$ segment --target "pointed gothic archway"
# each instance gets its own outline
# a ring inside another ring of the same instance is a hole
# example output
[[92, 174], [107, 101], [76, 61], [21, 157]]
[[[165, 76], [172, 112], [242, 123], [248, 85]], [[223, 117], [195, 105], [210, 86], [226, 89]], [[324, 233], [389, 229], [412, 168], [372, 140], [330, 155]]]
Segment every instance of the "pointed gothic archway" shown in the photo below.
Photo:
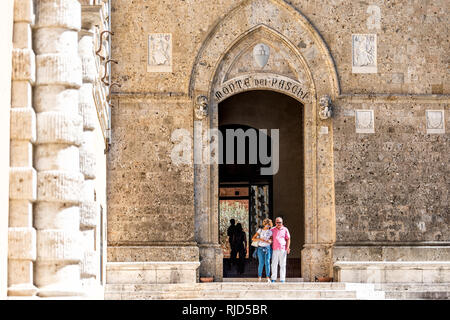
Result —
[[[281, 92], [294, 98], [304, 105], [303, 126], [304, 168], [305, 240], [301, 256], [302, 262], [302, 277], [306, 280], [313, 280], [315, 276], [330, 276], [332, 272], [332, 250], [335, 239], [334, 195], [332, 129], [331, 119], [320, 120], [317, 114], [319, 98], [326, 94], [333, 98], [339, 94], [339, 84], [333, 60], [321, 36], [302, 14], [282, 0], [249, 0], [241, 3], [218, 22], [212, 29], [203, 44], [193, 66], [189, 90], [194, 108], [198, 108], [199, 97], [205, 97], [203, 101], [208, 100], [208, 117], [203, 117], [199, 112], [194, 112], [194, 158], [201, 159], [204, 152], [203, 137], [208, 130], [218, 128], [218, 104], [225, 99], [237, 93], [252, 90], [268, 90]], [[218, 239], [218, 165], [196, 162], [194, 170], [195, 212], [196, 238], [200, 251], [200, 276], [214, 276], [216, 281], [222, 279], [222, 257]], [[267, 63], [262, 66], [256, 62], [253, 53], [254, 47], [261, 43], [266, 45], [270, 51]], [[214, 150], [216, 141], [207, 141], [207, 147]], [[320, 127], [327, 127], [327, 134], [319, 134]]]

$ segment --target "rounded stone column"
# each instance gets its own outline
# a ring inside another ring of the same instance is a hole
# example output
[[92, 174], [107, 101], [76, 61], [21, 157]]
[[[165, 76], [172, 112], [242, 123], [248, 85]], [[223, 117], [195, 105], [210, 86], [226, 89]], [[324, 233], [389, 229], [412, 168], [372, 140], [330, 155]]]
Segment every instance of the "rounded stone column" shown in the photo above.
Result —
[[80, 203], [83, 178], [79, 163], [79, 148], [81, 140], [83, 120], [78, 111], [78, 92], [82, 82], [81, 63], [78, 54], [78, 32], [81, 26], [81, 6], [77, 0], [37, 0], [36, 5], [36, 20], [34, 38], [36, 58], [36, 85], [34, 98], [37, 122], [37, 135], [35, 161], [35, 167], [37, 171], [37, 199], [34, 212], [35, 224], [37, 231], [37, 256], [35, 270], [35, 283], [39, 290], [38, 296], [72, 296], [83, 295], [80, 277], [80, 262], [82, 258], [81, 235], [79, 227], [80, 219]]

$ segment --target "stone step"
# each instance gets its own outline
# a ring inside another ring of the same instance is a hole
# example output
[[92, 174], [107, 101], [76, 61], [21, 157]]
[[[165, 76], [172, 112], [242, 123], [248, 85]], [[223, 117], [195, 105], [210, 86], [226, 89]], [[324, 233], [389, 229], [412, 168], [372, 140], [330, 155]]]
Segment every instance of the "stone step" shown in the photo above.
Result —
[[379, 290], [388, 291], [450, 291], [450, 283], [375, 283], [375, 289]]
[[396, 300], [426, 300], [424, 299], [431, 300], [450, 300], [450, 291], [385, 291], [385, 299]]
[[187, 290], [183, 291], [140, 291], [136, 292], [112, 291], [105, 292], [105, 299], [118, 300], [142, 300], [155, 299], [159, 300], [164, 299], [176, 300], [195, 299], [205, 299], [209, 300], [220, 299], [257, 300], [263, 299], [268, 300], [286, 300], [319, 299], [356, 299], [357, 295], [356, 291], [333, 290], [220, 290], [222, 291], [214, 290], [197, 291], [195, 290]]
[[[296, 283], [292, 282], [281, 283], [253, 282], [215, 282], [211, 283], [197, 283], [191, 284], [187, 283], [175, 284], [106, 284], [106, 291], [125, 291], [129, 292], [146, 291], [173, 291], [194, 290], [198, 291], [213, 290], [248, 290], [252, 289], [257, 290], [267, 290], [265, 289], [275, 290], [346, 290], [347, 286], [345, 283], [327, 282], [300, 282]], [[373, 290], [373, 285], [361, 284], [353, 284], [359, 287], [364, 288], [368, 287]]]
[[[254, 278], [223, 278], [223, 282], [259, 282], [258, 279], [253, 277]], [[304, 282], [304, 279], [302, 278], [286, 278], [286, 282]], [[262, 281], [263, 282], [267, 279], [263, 278]], [[279, 281], [279, 280], [280, 279], [276, 280]]]

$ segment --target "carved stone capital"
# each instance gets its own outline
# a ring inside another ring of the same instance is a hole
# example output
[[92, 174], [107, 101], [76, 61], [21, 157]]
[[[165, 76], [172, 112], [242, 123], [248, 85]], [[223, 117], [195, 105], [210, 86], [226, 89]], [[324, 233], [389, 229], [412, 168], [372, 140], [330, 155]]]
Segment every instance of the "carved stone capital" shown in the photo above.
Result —
[[320, 98], [319, 103], [320, 108], [319, 112], [319, 116], [321, 120], [325, 120], [331, 118], [333, 113], [332, 106], [332, 102], [330, 96], [326, 95], [325, 95]]
[[195, 115], [197, 119], [201, 120], [205, 119], [208, 115], [208, 99], [206, 96], [200, 95], [202, 96], [198, 96], [196, 100], [195, 110]]

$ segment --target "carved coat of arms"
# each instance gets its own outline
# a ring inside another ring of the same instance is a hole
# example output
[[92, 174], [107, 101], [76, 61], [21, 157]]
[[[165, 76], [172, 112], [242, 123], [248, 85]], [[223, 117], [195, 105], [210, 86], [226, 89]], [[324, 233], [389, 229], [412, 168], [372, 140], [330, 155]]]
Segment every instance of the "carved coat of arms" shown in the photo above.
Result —
[[270, 47], [262, 43], [259, 43], [254, 47], [253, 52], [253, 56], [255, 61], [260, 68], [263, 68], [267, 63], [270, 56]]

